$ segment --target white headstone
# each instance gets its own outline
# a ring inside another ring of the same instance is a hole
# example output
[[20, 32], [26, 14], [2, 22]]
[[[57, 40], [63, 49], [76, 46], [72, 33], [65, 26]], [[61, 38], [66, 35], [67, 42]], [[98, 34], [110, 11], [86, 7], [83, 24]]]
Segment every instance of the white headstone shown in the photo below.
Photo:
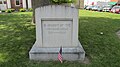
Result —
[[78, 21], [79, 17], [78, 16], [78, 9], [74, 8], [75, 7], [70, 7], [58, 5], [48, 5], [50, 6], [45, 6], [37, 8], [35, 11], [36, 28], [36, 42], [29, 53], [30, 57], [30, 59], [35, 60], [41, 60], [46, 61], [53, 60], [57, 60], [57, 55], [59, 51], [59, 49], [62, 45], [63, 49], [63, 54], [64, 60], [71, 60], [69, 61], [76, 60], [84, 60], [85, 54], [85, 52], [82, 47], [78, 39], [78, 24], [79, 26]]

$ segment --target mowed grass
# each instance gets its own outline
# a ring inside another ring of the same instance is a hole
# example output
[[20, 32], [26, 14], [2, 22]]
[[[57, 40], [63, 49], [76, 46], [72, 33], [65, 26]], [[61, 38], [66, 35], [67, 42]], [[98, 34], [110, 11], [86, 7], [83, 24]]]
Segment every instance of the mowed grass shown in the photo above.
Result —
[[[79, 16], [80, 16], [79, 29], [79, 39], [83, 46], [86, 52], [86, 56], [89, 60], [90, 62], [87, 64], [76, 62], [72, 62], [64, 61], [64, 63], [62, 65], [60, 62], [56, 62], [52, 61], [48, 62], [30, 61], [29, 58], [28, 53], [35, 41], [35, 25], [32, 24], [32, 14], [31, 12], [19, 13], [4, 14], [0, 14], [0, 67], [120, 67], [120, 40], [117, 36], [116, 33], [119, 29], [120, 31], [120, 14], [116, 14], [99, 12], [95, 12], [91, 11], [81, 10]], [[100, 34], [100, 32], [103, 32], [103, 35]]]
[[[119, 29], [120, 31], [120, 14], [107, 13], [99, 12], [88, 11], [82, 10], [79, 15], [80, 17], [79, 31], [80, 31], [79, 35], [79, 39], [81, 42], [86, 52], [86, 54], [90, 60], [91, 62], [91, 64], [87, 66], [90, 67], [120, 67], [120, 40], [117, 36], [116, 33]], [[103, 35], [100, 34], [100, 32], [103, 32]]]

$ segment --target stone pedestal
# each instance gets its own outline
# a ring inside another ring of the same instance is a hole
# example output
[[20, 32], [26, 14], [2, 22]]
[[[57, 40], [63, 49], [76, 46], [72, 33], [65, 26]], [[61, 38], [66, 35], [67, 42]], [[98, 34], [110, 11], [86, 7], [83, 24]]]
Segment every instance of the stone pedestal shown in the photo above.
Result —
[[[58, 53], [60, 49], [61, 48], [40, 48], [35, 45], [37, 45], [36, 42], [29, 53], [31, 61], [32, 60], [48, 61], [51, 60], [58, 60], [57, 57]], [[78, 44], [79, 46], [72, 48], [64, 48], [63, 46], [62, 51], [62, 55], [64, 60], [73, 61], [78, 61], [76, 60], [80, 61], [79, 60], [83, 61], [85, 57], [85, 50], [84, 52], [83, 48], [79, 42]]]

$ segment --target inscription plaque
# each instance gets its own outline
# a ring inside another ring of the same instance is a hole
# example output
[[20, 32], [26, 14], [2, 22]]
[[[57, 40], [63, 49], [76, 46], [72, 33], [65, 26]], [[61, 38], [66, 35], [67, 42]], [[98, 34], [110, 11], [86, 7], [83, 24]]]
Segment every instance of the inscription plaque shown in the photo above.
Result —
[[43, 35], [42, 39], [43, 37], [43, 42], [42, 40], [43, 44], [42, 46], [45, 47], [60, 47], [61, 46], [66, 47], [70, 46], [68, 47], [72, 46], [72, 21], [42, 21], [42, 30], [43, 34], [42, 32]]

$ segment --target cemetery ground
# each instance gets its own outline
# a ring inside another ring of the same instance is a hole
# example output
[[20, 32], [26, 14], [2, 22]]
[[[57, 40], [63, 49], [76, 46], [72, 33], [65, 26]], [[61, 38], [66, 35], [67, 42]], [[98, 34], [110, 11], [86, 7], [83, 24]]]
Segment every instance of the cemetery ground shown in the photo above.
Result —
[[20, 13], [22, 12], [17, 13], [5, 14], [0, 14], [0, 67], [120, 67], [120, 40], [118, 36], [117, 37], [116, 32], [120, 30], [120, 15], [118, 14], [107, 13], [99, 12], [95, 12], [83, 10], [81, 10], [79, 16], [80, 16], [79, 29], [79, 39], [83, 46], [86, 52], [86, 56], [89, 60], [89, 62], [87, 61], [83, 62], [85, 63], [80, 63], [76, 61], [74, 62], [70, 62], [66, 61], [62, 64], [59, 62], [49, 61], [51, 62], [42, 62], [30, 61], [29, 58], [28, 53], [34, 43], [35, 39], [35, 24], [34, 26], [31, 22], [32, 17], [32, 13], [30, 12], [26, 12]]

